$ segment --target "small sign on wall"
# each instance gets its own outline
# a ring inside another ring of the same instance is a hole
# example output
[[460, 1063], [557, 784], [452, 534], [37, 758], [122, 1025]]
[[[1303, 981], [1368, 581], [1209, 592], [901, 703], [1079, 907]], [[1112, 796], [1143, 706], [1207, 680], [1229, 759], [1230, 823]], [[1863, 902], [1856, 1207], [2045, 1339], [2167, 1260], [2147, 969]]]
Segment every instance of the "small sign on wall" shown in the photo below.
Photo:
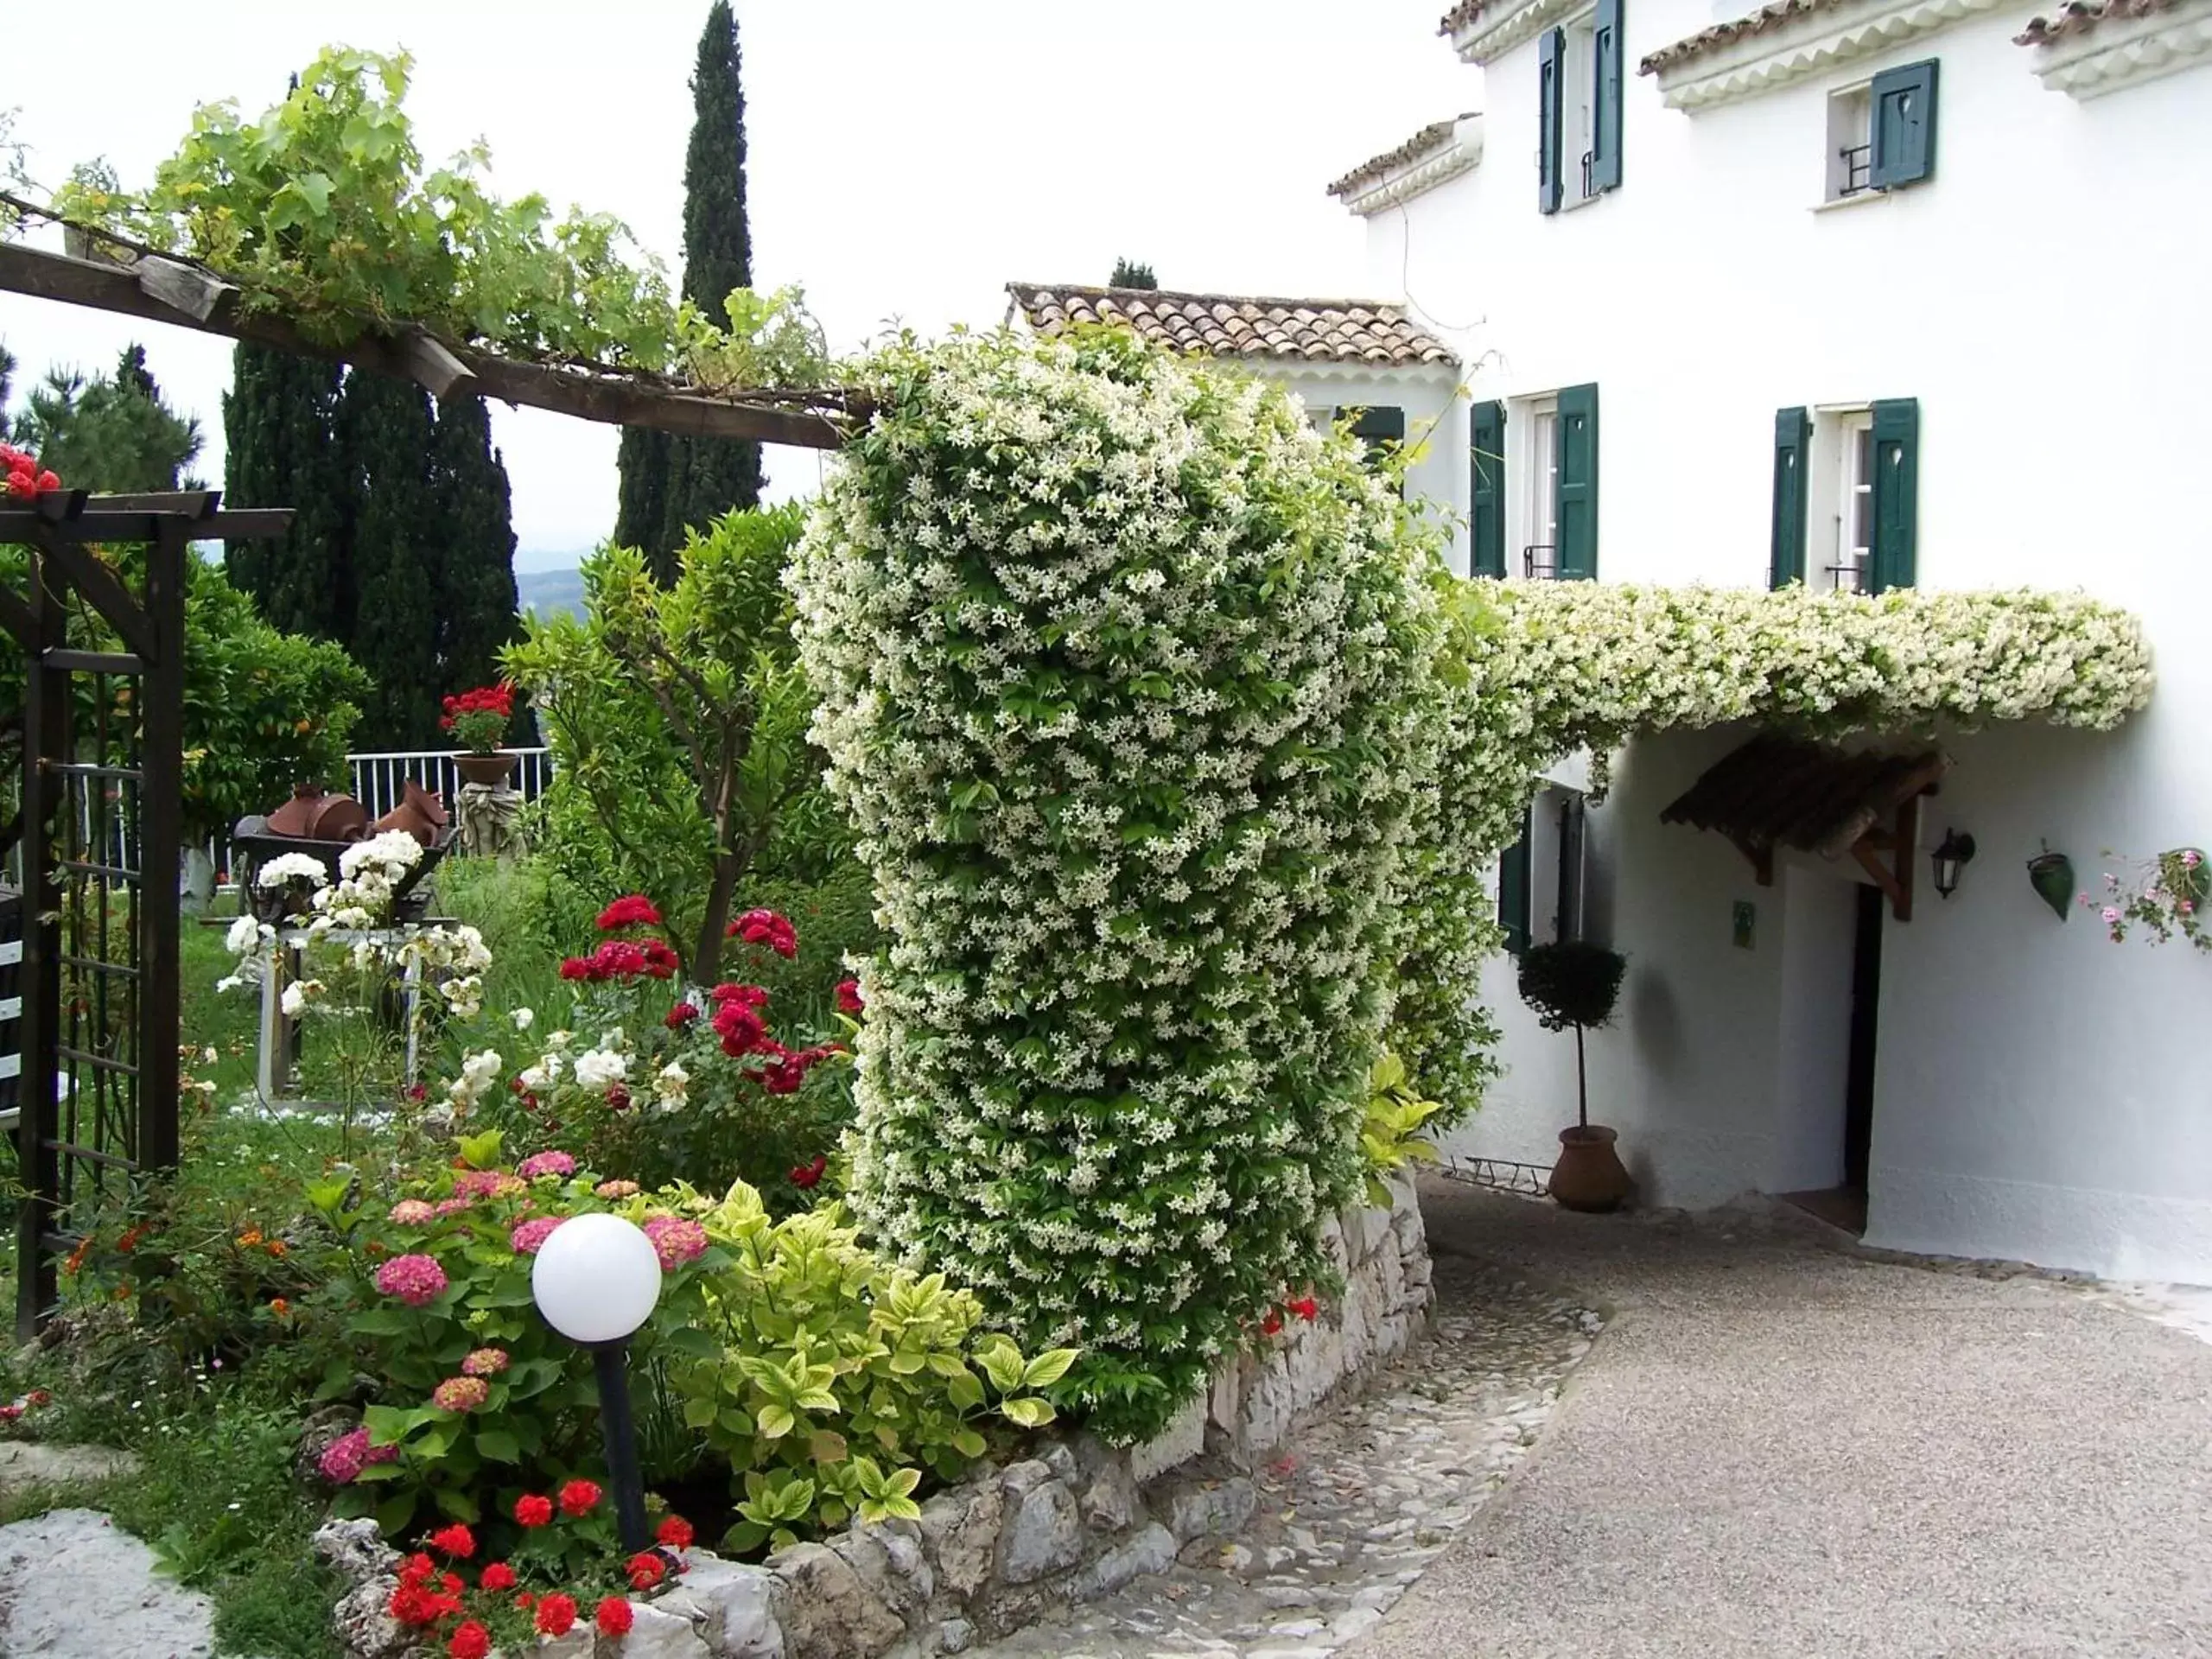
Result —
[[1749, 950], [1755, 949], [1756, 905], [1752, 902], [1739, 900], [1732, 904], [1732, 943], [1736, 948]]

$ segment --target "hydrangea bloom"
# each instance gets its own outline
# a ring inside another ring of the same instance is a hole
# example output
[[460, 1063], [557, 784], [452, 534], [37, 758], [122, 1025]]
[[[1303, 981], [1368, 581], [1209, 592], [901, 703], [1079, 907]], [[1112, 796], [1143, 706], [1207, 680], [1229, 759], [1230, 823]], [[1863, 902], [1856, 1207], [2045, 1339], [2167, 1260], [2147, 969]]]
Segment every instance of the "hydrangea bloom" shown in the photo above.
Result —
[[520, 1255], [535, 1255], [543, 1246], [545, 1241], [566, 1217], [548, 1217], [533, 1218], [518, 1224], [510, 1233], [509, 1241], [512, 1248]]
[[432, 1204], [420, 1199], [410, 1198], [401, 1200], [391, 1207], [389, 1218], [392, 1223], [404, 1226], [415, 1226], [429, 1224], [436, 1218], [438, 1212]]
[[448, 1281], [445, 1272], [435, 1258], [424, 1254], [408, 1254], [393, 1257], [380, 1265], [373, 1277], [377, 1290], [416, 1307], [426, 1305], [446, 1289]]
[[570, 1154], [560, 1150], [546, 1150], [526, 1158], [518, 1166], [518, 1173], [524, 1179], [534, 1179], [543, 1175], [565, 1176], [574, 1173], [576, 1167], [575, 1160]]
[[595, 1195], [602, 1198], [610, 1200], [633, 1196], [641, 1190], [637, 1182], [626, 1179], [610, 1179], [599, 1183], [594, 1189]]
[[360, 1426], [332, 1443], [318, 1459], [318, 1469], [324, 1479], [340, 1486], [353, 1483], [365, 1468], [392, 1462], [391, 1448], [372, 1446], [368, 1428]]
[[462, 1361], [461, 1371], [468, 1376], [486, 1377], [499, 1374], [508, 1369], [511, 1357], [505, 1351], [493, 1346], [471, 1351]]
[[664, 1272], [696, 1258], [707, 1249], [708, 1239], [703, 1225], [693, 1219], [664, 1216], [647, 1219], [642, 1229], [654, 1247]]
[[432, 1403], [442, 1409], [455, 1412], [472, 1412], [485, 1404], [489, 1396], [489, 1385], [480, 1376], [465, 1375], [447, 1379], [436, 1385], [432, 1393]]

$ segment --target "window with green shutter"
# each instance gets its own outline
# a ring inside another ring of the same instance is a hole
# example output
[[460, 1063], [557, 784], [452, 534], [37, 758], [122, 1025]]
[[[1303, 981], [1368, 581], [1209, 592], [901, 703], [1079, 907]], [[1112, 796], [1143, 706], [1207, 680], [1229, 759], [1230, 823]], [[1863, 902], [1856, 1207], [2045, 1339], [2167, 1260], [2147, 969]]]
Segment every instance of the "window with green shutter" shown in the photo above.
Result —
[[1518, 839], [1500, 855], [1498, 883], [1498, 921], [1505, 932], [1508, 950], [1517, 955], [1527, 948], [1531, 940], [1530, 887], [1530, 849], [1533, 809], [1525, 810]]
[[1916, 494], [1918, 409], [1916, 398], [1877, 401], [1872, 407], [1872, 539], [1865, 592], [1878, 593], [1915, 585], [1916, 575]]
[[1471, 480], [1471, 574], [1478, 576], [1503, 577], [1506, 573], [1505, 408], [1501, 402], [1475, 404], [1471, 412], [1470, 466]]
[[1563, 388], [1557, 395], [1554, 487], [1555, 575], [1560, 580], [1594, 580], [1598, 573], [1598, 464], [1599, 461], [1598, 385], [1592, 384]]
[[1780, 410], [1777, 414], [1773, 480], [1770, 587], [1777, 588], [1804, 580], [1808, 505], [1807, 468], [1812, 429], [1809, 412], [1803, 405]]
[[1870, 127], [1871, 158], [1867, 183], [1873, 188], [1889, 189], [1924, 181], [1932, 176], [1935, 157], [1938, 60], [1929, 60], [1885, 71], [1873, 78], [1870, 90]]
[[1379, 470], [1395, 448], [1403, 443], [1406, 429], [1404, 410], [1394, 406], [1340, 407], [1333, 412], [1337, 422], [1348, 423], [1351, 434], [1363, 442], [1370, 470]]
[[1539, 41], [1540, 212], [1548, 215], [1559, 212], [1562, 199], [1562, 145], [1563, 74], [1566, 65], [1565, 32], [1556, 27], [1543, 33]]
[[1624, 94], [1623, 59], [1623, 0], [1599, 0], [1592, 37], [1593, 74], [1590, 117], [1591, 144], [1587, 191], [1592, 194], [1618, 188], [1621, 183]]

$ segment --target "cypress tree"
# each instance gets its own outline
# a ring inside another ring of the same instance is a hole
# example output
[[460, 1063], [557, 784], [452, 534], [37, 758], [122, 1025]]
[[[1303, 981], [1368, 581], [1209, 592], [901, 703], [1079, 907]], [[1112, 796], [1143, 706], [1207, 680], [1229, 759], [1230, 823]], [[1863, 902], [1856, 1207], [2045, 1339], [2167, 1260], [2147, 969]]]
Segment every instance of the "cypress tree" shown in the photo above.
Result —
[[355, 372], [345, 378], [336, 428], [348, 474], [349, 497], [357, 504], [350, 551], [359, 603], [348, 652], [378, 683], [364, 710], [359, 739], [373, 747], [422, 748], [439, 744], [442, 550], [445, 531], [432, 476], [435, 432], [429, 395], [415, 385]]
[[1157, 289], [1159, 283], [1149, 263], [1134, 262], [1122, 256], [1117, 258], [1109, 281], [1109, 287], [1119, 289]]
[[[685, 162], [684, 270], [681, 291], [715, 322], [727, 323], [724, 302], [731, 289], [751, 286], [750, 242], [746, 204], [744, 108], [735, 18], [728, 0], [714, 0], [701, 38], [692, 84], [696, 115]], [[643, 550], [658, 580], [671, 582], [686, 528], [702, 527], [731, 509], [757, 506], [762, 480], [760, 447], [755, 442], [681, 437], [626, 430], [620, 456], [623, 477], [616, 541]]]
[[487, 411], [480, 397], [459, 397], [439, 403], [431, 459], [431, 484], [443, 542], [438, 583], [438, 692], [447, 696], [495, 681], [499, 676], [498, 652], [518, 635], [517, 590], [512, 565], [516, 540], [511, 526], [509, 484], [501, 456], [492, 447]]
[[239, 507], [293, 507], [292, 527], [279, 539], [229, 543], [225, 562], [231, 583], [252, 595], [264, 616], [278, 629], [350, 644], [354, 624], [355, 588], [349, 555], [352, 490], [349, 468], [338, 446], [337, 420], [342, 381], [340, 366], [243, 343], [234, 352], [232, 387], [224, 397], [226, 500]]

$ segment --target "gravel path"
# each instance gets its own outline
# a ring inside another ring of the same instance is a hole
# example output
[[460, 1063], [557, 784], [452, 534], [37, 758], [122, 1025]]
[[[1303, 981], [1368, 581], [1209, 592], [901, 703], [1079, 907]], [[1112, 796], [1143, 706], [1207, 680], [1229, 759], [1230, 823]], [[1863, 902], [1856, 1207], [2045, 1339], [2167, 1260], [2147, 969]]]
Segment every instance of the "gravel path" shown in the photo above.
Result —
[[1353, 1401], [1299, 1433], [1281, 1460], [1253, 1473], [1257, 1503], [1252, 1521], [1233, 1538], [1195, 1541], [1173, 1568], [975, 1651], [989, 1656], [1054, 1656], [1054, 1659], [1129, 1659], [1205, 1652], [1267, 1659], [1324, 1655], [1370, 1630], [1525, 1456], [1557, 1397], [1563, 1376], [1588, 1350], [1599, 1320], [1573, 1300], [1537, 1287], [1523, 1277], [1462, 1258], [1438, 1262], [1439, 1315], [1433, 1335]]
[[1732, 1656], [2189, 1656], [2212, 1652], [2212, 1346], [2071, 1285], [1870, 1262], [1815, 1247], [1798, 1231], [1758, 1220], [1584, 1218], [1444, 1183], [1428, 1183], [1422, 1198], [1432, 1246], [1545, 1274], [1605, 1305], [1609, 1324], [1535, 1454], [1351, 1659], [1433, 1659], [1465, 1655], [1727, 1658]]

